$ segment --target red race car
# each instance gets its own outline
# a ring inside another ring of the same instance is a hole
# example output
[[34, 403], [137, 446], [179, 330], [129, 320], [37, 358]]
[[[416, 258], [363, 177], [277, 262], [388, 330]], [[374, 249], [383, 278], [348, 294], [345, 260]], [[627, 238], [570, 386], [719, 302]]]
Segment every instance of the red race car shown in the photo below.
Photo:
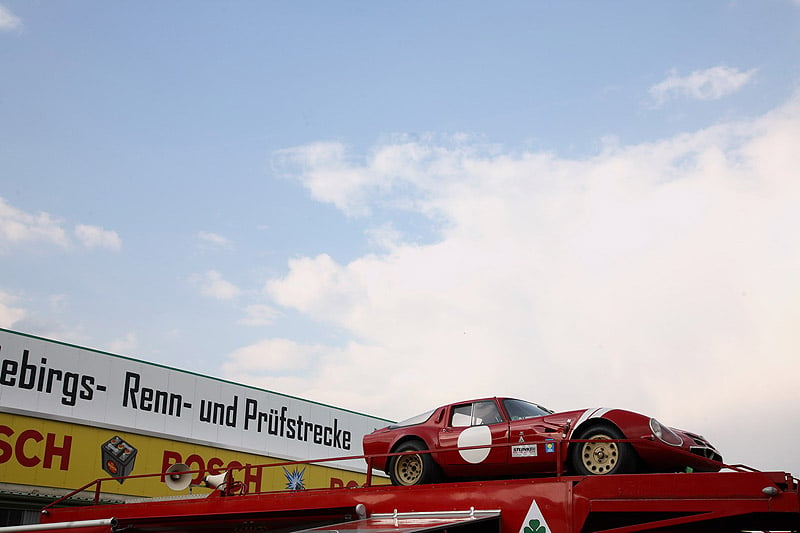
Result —
[[[638, 472], [717, 471], [721, 468], [722, 457], [716, 449], [701, 436], [665, 426], [653, 418], [625, 410], [598, 408], [556, 413], [537, 404], [510, 398], [486, 398], [447, 405], [375, 431], [363, 437], [363, 451], [374, 468], [386, 471], [394, 485], [411, 485], [431, 483], [451, 478], [483, 478], [567, 472], [578, 475], [601, 475]], [[432, 452], [385, 457], [381, 454], [420, 451]], [[626, 439], [632, 442], [614, 442]]]

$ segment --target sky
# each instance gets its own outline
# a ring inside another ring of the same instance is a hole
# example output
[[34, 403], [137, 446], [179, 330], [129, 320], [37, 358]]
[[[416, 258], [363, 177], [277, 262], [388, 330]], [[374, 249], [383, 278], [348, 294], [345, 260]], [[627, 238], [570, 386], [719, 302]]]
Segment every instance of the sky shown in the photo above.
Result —
[[800, 403], [800, 0], [544, 2], [187, 1], [135, 2], [0, 0], [0, 327], [115, 353], [394, 420], [454, 401], [495, 395], [525, 398], [557, 410], [605, 406], [629, 409], [707, 436], [729, 462], [799, 473]]

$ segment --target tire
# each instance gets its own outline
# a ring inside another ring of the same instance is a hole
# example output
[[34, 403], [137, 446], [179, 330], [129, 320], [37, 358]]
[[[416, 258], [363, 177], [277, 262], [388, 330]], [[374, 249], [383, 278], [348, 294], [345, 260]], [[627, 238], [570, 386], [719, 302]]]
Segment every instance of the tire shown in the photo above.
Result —
[[[429, 453], [421, 453], [392, 457], [388, 471], [392, 485], [401, 486], [419, 485], [437, 482], [440, 478], [438, 465], [434, 461]], [[394, 449], [393, 453], [428, 450], [423, 442], [415, 440], [404, 442]]]
[[634, 471], [637, 460], [635, 452], [629, 443], [607, 442], [616, 439], [625, 439], [624, 435], [615, 427], [608, 425], [590, 427], [579, 435], [576, 439], [589, 439], [595, 442], [577, 442], [572, 444], [571, 453], [571, 464], [575, 473], [581, 475], [604, 475], [630, 473]]

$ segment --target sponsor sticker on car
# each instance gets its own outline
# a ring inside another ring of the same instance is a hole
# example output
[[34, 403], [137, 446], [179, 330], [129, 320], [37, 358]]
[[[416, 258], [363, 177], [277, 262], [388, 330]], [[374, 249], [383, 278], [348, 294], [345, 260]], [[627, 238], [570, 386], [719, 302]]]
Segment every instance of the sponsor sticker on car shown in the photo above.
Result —
[[512, 457], [534, 457], [538, 455], [537, 448], [537, 444], [527, 444], [523, 445], [518, 445], [512, 446]]

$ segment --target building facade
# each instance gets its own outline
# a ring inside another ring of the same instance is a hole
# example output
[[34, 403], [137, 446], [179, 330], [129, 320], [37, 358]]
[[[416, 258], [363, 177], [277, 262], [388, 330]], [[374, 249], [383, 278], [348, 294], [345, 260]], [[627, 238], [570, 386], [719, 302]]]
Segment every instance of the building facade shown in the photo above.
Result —
[[113, 479], [118, 477], [163, 472], [176, 462], [188, 465], [197, 480], [232, 469], [251, 492], [359, 485], [365, 480], [365, 463], [361, 458], [340, 462], [257, 468], [253, 465], [361, 455], [361, 436], [387, 424], [386, 420], [285, 395], [117, 355], [11, 331], [0, 328], [0, 525], [37, 523], [39, 507], [98, 478], [107, 478], [101, 485], [103, 498], [114, 501], [171, 494], [160, 477]]

